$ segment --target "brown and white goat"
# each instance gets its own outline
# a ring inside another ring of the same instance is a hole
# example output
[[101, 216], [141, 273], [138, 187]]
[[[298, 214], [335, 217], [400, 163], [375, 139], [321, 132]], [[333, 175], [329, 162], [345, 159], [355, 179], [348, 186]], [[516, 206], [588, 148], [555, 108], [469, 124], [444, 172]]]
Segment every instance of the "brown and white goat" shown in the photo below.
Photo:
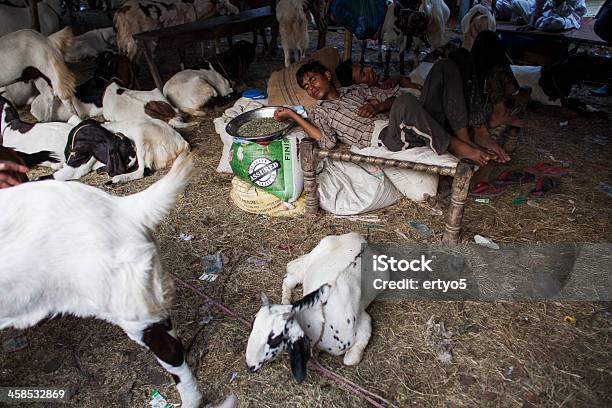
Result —
[[[151, 350], [163, 368], [173, 376], [184, 408], [198, 408], [202, 398], [195, 378], [186, 361], [184, 349], [170, 321], [170, 314], [174, 296], [173, 282], [162, 266], [158, 244], [153, 234], [162, 220], [174, 205], [176, 196], [183, 191], [194, 169], [192, 156], [183, 155], [177, 159], [169, 173], [144, 191], [124, 197], [114, 197], [96, 188], [82, 184], [47, 180], [0, 190], [0, 256], [0, 329], [11, 327], [22, 329], [33, 326], [44, 319], [62, 314], [70, 314], [80, 317], [94, 317], [118, 326], [135, 342]], [[230, 407], [235, 404], [235, 396], [230, 396], [221, 406]], [[20, 220], [19, 228], [15, 228], [15, 220]]]

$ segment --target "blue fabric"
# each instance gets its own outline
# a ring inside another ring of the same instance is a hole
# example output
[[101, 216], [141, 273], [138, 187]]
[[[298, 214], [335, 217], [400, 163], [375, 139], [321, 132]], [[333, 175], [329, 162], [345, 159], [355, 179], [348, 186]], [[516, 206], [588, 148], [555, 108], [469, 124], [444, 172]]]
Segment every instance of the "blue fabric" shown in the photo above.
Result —
[[355, 35], [360, 40], [370, 39], [375, 38], [381, 27], [384, 21], [386, 10], [386, 0], [335, 0], [331, 2], [330, 10], [331, 18], [336, 24], [345, 28]]

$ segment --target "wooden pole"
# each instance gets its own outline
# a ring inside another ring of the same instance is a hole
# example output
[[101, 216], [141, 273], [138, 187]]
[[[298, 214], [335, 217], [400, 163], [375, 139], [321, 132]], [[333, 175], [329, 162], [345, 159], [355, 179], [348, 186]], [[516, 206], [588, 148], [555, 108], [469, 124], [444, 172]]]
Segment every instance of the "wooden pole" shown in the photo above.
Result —
[[144, 48], [144, 52], [145, 58], [154, 81], [157, 88], [162, 92], [163, 88], [163, 83], [153, 57], [151, 47], [150, 40], [141, 40]]
[[350, 31], [346, 30], [345, 32], [344, 39], [344, 59], [345, 61], [351, 59], [352, 55], [352, 39], [353, 35]]
[[318, 213], [319, 205], [317, 190], [316, 174], [317, 160], [315, 149], [316, 141], [309, 138], [305, 138], [300, 143], [300, 161], [304, 177], [305, 207], [305, 212], [307, 216], [314, 216]]
[[38, 4], [40, 0], [29, 0], [30, 9], [31, 21], [31, 27], [32, 29], [40, 32], [40, 22], [38, 12]]
[[456, 173], [453, 179], [451, 201], [448, 209], [447, 220], [443, 237], [441, 242], [448, 244], [458, 244], [461, 232], [463, 219], [464, 207], [466, 203], [472, 176], [474, 172], [474, 165], [470, 162], [466, 161], [462, 159], [457, 166]]

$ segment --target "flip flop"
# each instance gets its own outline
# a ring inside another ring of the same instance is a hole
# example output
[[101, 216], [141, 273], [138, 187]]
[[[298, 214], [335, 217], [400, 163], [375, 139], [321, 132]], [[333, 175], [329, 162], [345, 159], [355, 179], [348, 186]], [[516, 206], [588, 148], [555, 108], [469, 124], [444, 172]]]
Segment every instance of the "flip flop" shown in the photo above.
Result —
[[531, 174], [537, 177], [541, 176], [546, 177], [560, 177], [568, 174], [569, 170], [558, 166], [554, 166], [543, 163], [539, 163], [531, 167], [525, 169], [524, 172]]
[[521, 185], [535, 180], [535, 176], [533, 174], [520, 172], [515, 170], [508, 170], [510, 171], [505, 171], [499, 174], [498, 178], [490, 183], [497, 187], [502, 187], [512, 185]]
[[504, 192], [504, 189], [501, 187], [497, 187], [487, 182], [483, 181], [474, 185], [470, 191], [469, 196], [477, 198], [487, 198], [494, 197], [498, 196]]
[[557, 191], [561, 183], [559, 179], [555, 178], [548, 177], [544, 177], [537, 180], [536, 182], [535, 189], [531, 191], [531, 195], [538, 197], [542, 197], [546, 193], [553, 191]]
[[491, 136], [497, 141], [499, 141], [501, 137], [510, 127], [507, 125], [502, 124], [494, 127], [489, 127], [488, 131]]

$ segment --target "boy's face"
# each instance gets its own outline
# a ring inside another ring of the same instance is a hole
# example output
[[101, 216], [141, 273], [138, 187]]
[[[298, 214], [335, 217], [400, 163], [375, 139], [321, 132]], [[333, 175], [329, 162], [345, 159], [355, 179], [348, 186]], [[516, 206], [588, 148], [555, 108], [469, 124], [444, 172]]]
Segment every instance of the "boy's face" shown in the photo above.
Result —
[[328, 70], [323, 75], [318, 73], [310, 72], [305, 73], [302, 79], [302, 88], [313, 98], [319, 100], [325, 100], [329, 94], [331, 89], [333, 89], [333, 85], [331, 82], [331, 74]]
[[369, 66], [364, 66], [356, 63], [352, 65], [352, 77], [353, 81], [357, 84], [365, 84], [371, 86], [375, 86], [378, 82], [378, 76], [374, 70]]

